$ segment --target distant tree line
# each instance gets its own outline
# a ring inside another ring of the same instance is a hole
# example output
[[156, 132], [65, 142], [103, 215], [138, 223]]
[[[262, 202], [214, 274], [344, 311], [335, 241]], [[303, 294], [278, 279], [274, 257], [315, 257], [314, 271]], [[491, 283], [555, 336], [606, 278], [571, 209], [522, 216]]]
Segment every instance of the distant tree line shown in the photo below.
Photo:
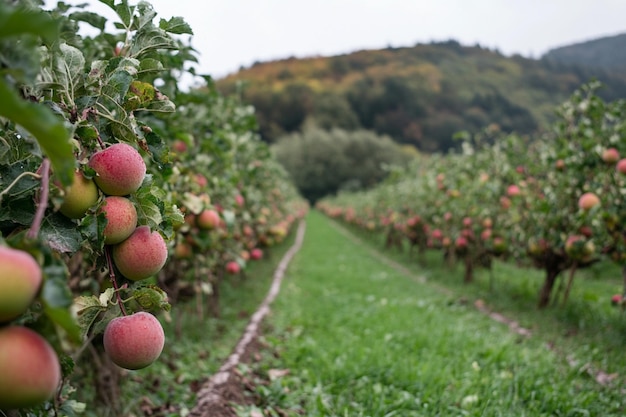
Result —
[[255, 106], [262, 136], [268, 143], [312, 125], [325, 129], [340, 128], [346, 130], [367, 129], [392, 138], [398, 143], [409, 144], [424, 152], [445, 152], [459, 145], [452, 138], [457, 131], [477, 132], [488, 125], [496, 125], [503, 131], [529, 134], [548, 126], [553, 119], [553, 107], [568, 97], [581, 83], [600, 76], [607, 87], [601, 94], [608, 100], [626, 96], [626, 75], [622, 72], [567, 64], [554, 60], [533, 60], [519, 56], [507, 57], [479, 46], [466, 47], [453, 40], [408, 48], [390, 48], [374, 51], [361, 51], [342, 56], [284, 60], [257, 64], [217, 83], [226, 92], [233, 92], [237, 83], [244, 79], [243, 99]]
[[413, 156], [388, 137], [377, 135], [370, 131], [359, 130], [349, 131], [339, 129], [325, 130], [317, 128], [308, 128], [300, 133], [294, 133], [283, 137], [272, 145], [272, 150], [278, 160], [291, 176], [303, 196], [313, 203], [324, 196], [334, 194], [340, 190], [358, 190], [368, 188], [378, 183], [387, 176], [389, 167], [405, 165]]

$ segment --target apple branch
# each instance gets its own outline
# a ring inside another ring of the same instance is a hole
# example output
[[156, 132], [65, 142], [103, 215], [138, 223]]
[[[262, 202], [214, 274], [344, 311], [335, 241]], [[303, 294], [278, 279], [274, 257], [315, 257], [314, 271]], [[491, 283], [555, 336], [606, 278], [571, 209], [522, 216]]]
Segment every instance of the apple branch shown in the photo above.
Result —
[[113, 261], [112, 263], [109, 247], [105, 247], [105, 254], [109, 271], [109, 277], [115, 291], [117, 299], [117, 303], [121, 311], [123, 316], [127, 315], [124, 305], [123, 301], [120, 294], [120, 288], [117, 283], [115, 274], [113, 268]]
[[46, 209], [48, 205], [49, 187], [50, 165], [50, 159], [44, 158], [39, 170], [41, 172], [40, 176], [41, 180], [41, 192], [38, 199], [36, 212], [30, 229], [27, 234], [27, 238], [35, 240], [39, 233]]

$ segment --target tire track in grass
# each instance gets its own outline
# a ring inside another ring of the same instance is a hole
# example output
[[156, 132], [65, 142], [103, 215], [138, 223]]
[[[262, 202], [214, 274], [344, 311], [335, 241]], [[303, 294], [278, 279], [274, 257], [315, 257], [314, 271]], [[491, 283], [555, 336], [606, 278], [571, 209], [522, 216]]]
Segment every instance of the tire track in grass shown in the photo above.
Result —
[[[380, 252], [366, 244], [365, 242], [353, 234], [347, 229], [334, 220], [328, 219], [336, 230], [356, 244], [365, 248], [375, 258], [399, 272], [408, 278], [418, 283], [430, 286], [439, 292], [448, 296], [453, 296], [454, 292], [445, 287], [429, 281], [423, 276], [419, 276], [403, 265], [389, 258]], [[475, 308], [495, 321], [507, 325], [511, 331], [521, 336], [528, 337], [532, 335], [530, 329], [524, 328], [516, 321], [501, 314], [488, 309], [482, 300], [477, 300], [474, 304]]]
[[300, 220], [294, 244], [285, 254], [278, 265], [273, 276], [272, 284], [265, 298], [250, 320], [241, 338], [230, 355], [218, 370], [198, 391], [196, 404], [188, 416], [195, 417], [210, 417], [218, 415], [216, 410], [223, 410], [229, 406], [225, 394], [229, 389], [228, 385], [234, 378], [237, 368], [254, 341], [258, 338], [260, 324], [270, 311], [270, 307], [279, 293], [286, 269], [293, 258], [302, 246], [306, 229], [306, 221]]

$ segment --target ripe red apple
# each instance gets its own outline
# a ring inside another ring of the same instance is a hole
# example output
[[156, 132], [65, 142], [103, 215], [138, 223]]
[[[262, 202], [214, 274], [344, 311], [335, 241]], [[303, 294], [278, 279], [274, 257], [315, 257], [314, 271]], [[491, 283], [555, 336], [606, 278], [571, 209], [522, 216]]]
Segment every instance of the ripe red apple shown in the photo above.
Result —
[[493, 248], [496, 253], [500, 254], [506, 252], [507, 248], [507, 244], [505, 239], [503, 237], [497, 236], [493, 238]]
[[97, 175], [94, 179], [99, 188], [107, 195], [125, 196], [134, 192], [141, 186], [146, 173], [146, 166], [142, 157], [136, 149], [129, 145], [124, 143], [117, 143], [107, 148], [92, 155], [89, 162], [89, 166], [96, 171]]
[[241, 269], [240, 265], [236, 262], [235, 261], [231, 261], [226, 264], [226, 272], [230, 274], [234, 275], [239, 273]]
[[466, 248], [468, 244], [468, 242], [467, 238], [463, 236], [459, 236], [455, 241], [455, 246], [460, 249]]
[[165, 340], [163, 328], [155, 316], [146, 312], [139, 312], [128, 316], [117, 317], [109, 322], [105, 330], [103, 341], [105, 351], [115, 364], [126, 369], [135, 370], [144, 368], [152, 364], [160, 355], [163, 349]]
[[588, 192], [586, 193], [585, 193], [579, 198], [578, 205], [581, 209], [587, 211], [600, 204], [600, 199], [594, 193]]
[[149, 226], [138, 226], [126, 240], [112, 247], [112, 256], [116, 266], [123, 275], [127, 278], [134, 281], [145, 279], [159, 272], [166, 262], [168, 251], [167, 246], [162, 236], [156, 231], [151, 232]]
[[174, 251], [174, 256], [179, 259], [183, 259], [192, 257], [193, 252], [192, 248], [190, 244], [186, 242], [180, 242], [175, 246]]
[[104, 236], [105, 244], [116, 244], [121, 242], [130, 236], [137, 226], [137, 211], [132, 201], [127, 198], [118, 196], [107, 196], [100, 210], [104, 212], [108, 222], [104, 230]]
[[179, 139], [177, 140], [175, 140], [172, 144], [172, 148], [175, 152], [179, 153], [183, 153], [187, 151], [187, 144], [183, 141]]
[[0, 323], [11, 321], [26, 311], [34, 299], [40, 287], [42, 280], [42, 272], [40, 266], [31, 255], [27, 252], [7, 247], [0, 247]]
[[615, 148], [611, 147], [613, 148], [608, 148], [603, 151], [602, 158], [603, 161], [608, 164], [615, 164], [620, 158], [619, 151]]
[[250, 255], [251, 259], [256, 260], [261, 259], [263, 256], [263, 251], [259, 248], [253, 248], [250, 253]]
[[509, 197], [513, 197], [517, 196], [521, 194], [521, 191], [518, 185], [512, 184], [514, 185], [509, 185], [507, 189], [507, 194]]
[[622, 294], [614, 294], [611, 298], [611, 304], [615, 306], [616, 306], [622, 303], [623, 298]]
[[464, 217], [462, 221], [463, 226], [466, 227], [466, 228], [471, 226], [472, 224], [472, 218], [470, 217]]
[[235, 202], [237, 206], [242, 207], [244, 206], [245, 202], [245, 200], [243, 196], [239, 194], [238, 193], [235, 197]]
[[624, 158], [617, 162], [616, 169], [619, 173], [626, 175], [626, 158]]
[[83, 172], [78, 170], [74, 172], [74, 179], [72, 185], [65, 189], [64, 199], [59, 209], [62, 214], [69, 218], [75, 219], [82, 218], [90, 207], [96, 204], [98, 200], [98, 189], [93, 180], [85, 178], [82, 173]]
[[209, 230], [214, 229], [218, 227], [220, 223], [220, 217], [217, 211], [210, 209], [205, 209], [197, 216], [196, 220], [196, 224], [202, 229]]
[[44, 338], [33, 330], [20, 326], [9, 326], [0, 328], [0, 409], [4, 410], [31, 407], [36, 406], [52, 398], [55, 394], [61, 379], [61, 370], [58, 358], [54, 350]]

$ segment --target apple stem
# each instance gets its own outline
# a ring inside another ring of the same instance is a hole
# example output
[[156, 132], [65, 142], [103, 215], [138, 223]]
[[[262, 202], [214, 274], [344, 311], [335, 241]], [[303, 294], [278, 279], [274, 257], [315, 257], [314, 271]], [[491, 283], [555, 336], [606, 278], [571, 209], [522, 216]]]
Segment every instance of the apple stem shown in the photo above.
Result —
[[124, 304], [120, 294], [120, 289], [117, 283], [115, 274], [113, 268], [113, 263], [111, 259], [110, 250], [108, 246], [105, 249], [105, 254], [109, 271], [109, 277], [115, 291], [117, 299], [117, 303], [121, 311], [123, 316], [127, 316], [127, 313], [124, 307]]
[[50, 162], [48, 158], [44, 158], [40, 167], [39, 170], [41, 177], [41, 192], [38, 199], [36, 212], [30, 229], [27, 233], [27, 238], [32, 239], [36, 239], [39, 233], [46, 209], [48, 205], [49, 185]]

